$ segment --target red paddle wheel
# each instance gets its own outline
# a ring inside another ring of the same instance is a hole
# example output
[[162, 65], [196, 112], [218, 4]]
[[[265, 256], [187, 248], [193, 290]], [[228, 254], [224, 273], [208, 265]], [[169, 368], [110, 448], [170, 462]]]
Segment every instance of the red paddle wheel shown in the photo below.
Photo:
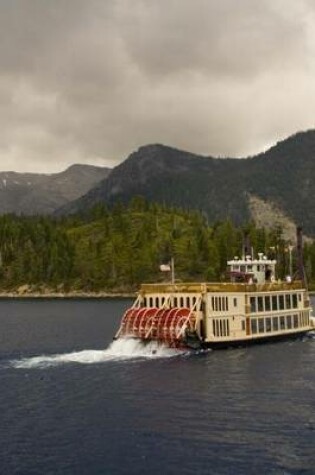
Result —
[[194, 332], [196, 320], [195, 315], [189, 308], [179, 308], [177, 307], [169, 309], [140, 307], [141, 308], [131, 308], [126, 311], [123, 317], [120, 328], [115, 338], [124, 337], [130, 337], [139, 338], [143, 340], [157, 340], [171, 347], [178, 347], [185, 346], [185, 339], [186, 331]]

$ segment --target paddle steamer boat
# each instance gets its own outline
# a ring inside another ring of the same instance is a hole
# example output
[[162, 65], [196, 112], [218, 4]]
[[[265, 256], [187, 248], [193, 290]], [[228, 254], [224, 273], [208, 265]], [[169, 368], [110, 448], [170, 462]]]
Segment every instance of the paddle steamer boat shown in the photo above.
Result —
[[209, 347], [218, 348], [246, 345], [301, 336], [315, 329], [315, 319], [312, 315], [309, 295], [306, 287], [304, 269], [300, 273], [300, 280], [292, 280], [288, 277], [284, 282], [276, 278], [276, 261], [260, 254], [255, 259], [248, 255], [228, 261], [229, 282], [219, 283], [191, 283], [143, 284], [133, 305], [125, 313], [115, 338], [134, 337], [146, 341], [156, 340], [171, 347], [187, 347], [196, 349]]

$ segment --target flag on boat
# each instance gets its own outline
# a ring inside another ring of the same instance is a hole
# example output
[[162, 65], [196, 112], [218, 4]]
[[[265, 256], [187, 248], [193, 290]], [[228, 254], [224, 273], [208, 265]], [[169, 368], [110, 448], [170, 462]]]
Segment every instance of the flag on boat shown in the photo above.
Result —
[[161, 264], [160, 267], [160, 271], [165, 272], [169, 272], [171, 271], [171, 267], [170, 264]]

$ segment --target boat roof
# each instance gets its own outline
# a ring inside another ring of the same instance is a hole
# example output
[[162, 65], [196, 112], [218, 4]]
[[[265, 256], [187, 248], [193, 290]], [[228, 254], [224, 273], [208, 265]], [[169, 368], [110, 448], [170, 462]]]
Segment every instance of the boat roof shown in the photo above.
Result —
[[140, 293], [147, 294], [182, 293], [189, 293], [226, 292], [233, 293], [264, 292], [290, 291], [295, 290], [305, 290], [301, 281], [288, 282], [280, 281], [278, 282], [270, 282], [262, 284], [252, 283], [234, 283], [230, 282], [222, 283], [211, 283], [207, 282], [201, 283], [174, 283], [176, 284], [166, 283], [142, 284], [140, 288]]

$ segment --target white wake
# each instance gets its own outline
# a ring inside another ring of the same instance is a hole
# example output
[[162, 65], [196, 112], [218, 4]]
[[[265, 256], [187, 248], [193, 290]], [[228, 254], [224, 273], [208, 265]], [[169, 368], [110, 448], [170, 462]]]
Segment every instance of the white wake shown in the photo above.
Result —
[[48, 355], [43, 355], [16, 360], [11, 361], [11, 366], [17, 368], [45, 368], [51, 366], [55, 366], [68, 363], [89, 364], [101, 363], [111, 361], [115, 361], [146, 358], [167, 358], [181, 355], [186, 353], [185, 351], [170, 348], [163, 344], [153, 341], [146, 343], [140, 340], [129, 338], [122, 338], [112, 342], [106, 350], [84, 350], [76, 352], [62, 354]]

